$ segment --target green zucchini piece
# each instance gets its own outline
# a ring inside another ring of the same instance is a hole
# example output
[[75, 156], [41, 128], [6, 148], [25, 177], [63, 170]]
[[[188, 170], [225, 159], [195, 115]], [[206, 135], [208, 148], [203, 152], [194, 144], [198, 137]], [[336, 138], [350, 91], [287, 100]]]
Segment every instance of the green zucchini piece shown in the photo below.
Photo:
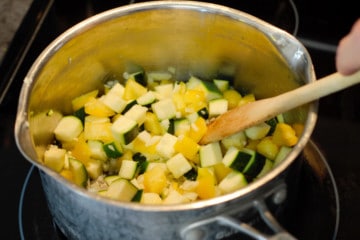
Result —
[[147, 113], [148, 108], [137, 104], [134, 104], [124, 115], [125, 117], [136, 121], [137, 122], [139, 126], [143, 124], [145, 120], [146, 116], [146, 111]]
[[270, 126], [270, 129], [267, 135], [269, 136], [272, 135], [275, 130], [276, 126], [278, 122], [276, 118], [277, 117], [272, 118], [268, 120], [267, 120], [264, 122]]
[[104, 145], [101, 141], [97, 140], [89, 140], [88, 139], [87, 144], [90, 150], [90, 156], [95, 159], [101, 160], [102, 161], [106, 161], [108, 157], [105, 151], [104, 150]]
[[151, 107], [153, 111], [156, 115], [160, 121], [173, 118], [176, 116], [176, 108], [171, 98], [167, 98], [159, 101], [152, 104]]
[[135, 81], [142, 85], [143, 86], [147, 86], [147, 81], [145, 72], [142, 70], [135, 72], [130, 74], [130, 77], [133, 77]]
[[137, 174], [143, 174], [146, 170], [149, 164], [149, 162], [148, 162], [146, 157], [140, 153], [135, 153], [133, 156], [133, 160], [137, 162], [138, 163], [137, 166]]
[[242, 172], [246, 167], [251, 160], [255, 157], [256, 153], [255, 151], [250, 149], [244, 148], [240, 150], [233, 146], [228, 149], [223, 158], [222, 161], [224, 165], [229, 167], [237, 171]]
[[122, 114], [124, 114], [129, 110], [136, 104], [137, 104], [137, 101], [135, 100], [131, 100], [128, 102], [127, 103], [125, 107], [121, 113]]
[[123, 150], [121, 145], [116, 142], [108, 142], [110, 143], [103, 144], [103, 149], [108, 158], [117, 158], [122, 156], [123, 154]]
[[169, 119], [168, 122], [169, 120], [169, 124], [167, 130], [168, 133], [174, 135], [175, 131], [175, 126], [174, 128], [175, 120], [176, 119]]
[[264, 166], [266, 161], [266, 157], [257, 152], [255, 152], [255, 156], [252, 158], [244, 169], [243, 172], [248, 178], [253, 179], [260, 173]]
[[184, 174], [185, 178], [191, 181], [196, 181], [198, 173], [197, 172], [195, 168], [193, 168]]
[[277, 155], [275, 159], [274, 160], [274, 167], [278, 165], [282, 160], [286, 158], [287, 155], [291, 152], [292, 148], [290, 147], [285, 146], [281, 146]]
[[220, 91], [221, 92], [223, 92], [229, 89], [230, 84], [228, 80], [218, 79], [213, 79], [213, 81], [216, 86]]
[[131, 201], [134, 197], [138, 191], [138, 190], [129, 180], [120, 178], [118, 179], [113, 181], [109, 186], [106, 193], [106, 196], [115, 200], [126, 201]]
[[139, 189], [131, 200], [131, 202], [140, 202], [142, 197], [143, 191], [143, 189]]
[[108, 175], [110, 176], [106, 176], [104, 179], [104, 180], [107, 184], [108, 185], [109, 185], [114, 181], [121, 178], [120, 177], [119, 175]]
[[249, 139], [256, 140], [262, 139], [263, 138], [268, 135], [269, 131], [270, 131], [271, 127], [270, 125], [264, 122], [261, 123], [256, 125], [248, 128], [244, 130], [246, 135]]
[[209, 101], [209, 115], [210, 117], [214, 117], [224, 113], [228, 110], [228, 102], [226, 99], [222, 98], [218, 98]]
[[95, 159], [89, 159], [86, 163], [85, 167], [86, 167], [87, 172], [90, 179], [97, 179], [103, 172], [103, 167], [102, 169], [103, 164], [102, 164], [103, 162], [99, 160]]
[[245, 131], [240, 131], [240, 132], [233, 134], [221, 140], [221, 144], [226, 148], [224, 149], [228, 149], [233, 146], [233, 147], [237, 147], [239, 149], [243, 148], [247, 143], [247, 138], [244, 132]]
[[154, 89], [155, 90], [157, 99], [161, 100], [164, 99], [171, 98], [172, 94], [173, 94], [174, 84], [172, 83], [166, 83], [168, 84], [163, 84], [155, 86]]
[[187, 118], [179, 118], [181, 119], [176, 119], [173, 121], [174, 127], [174, 135], [178, 136], [182, 135], [187, 132], [191, 129], [191, 124], [189, 119]]
[[154, 92], [153, 91], [149, 91], [147, 92], [141, 96], [136, 99], [136, 102], [140, 105], [145, 106], [149, 106], [156, 101], [156, 97]]
[[54, 131], [55, 136], [57, 140], [66, 142], [71, 141], [77, 138], [83, 130], [83, 124], [80, 119], [72, 115], [68, 115], [61, 118], [61, 119], [56, 127]]
[[207, 167], [212, 166], [222, 161], [223, 158], [220, 145], [219, 142], [211, 142], [213, 143], [208, 143], [210, 144], [200, 146], [199, 152], [200, 160], [201, 167]]
[[168, 160], [167, 160], [166, 164], [169, 170], [175, 178], [178, 178], [184, 175], [184, 174], [192, 169], [192, 167], [188, 160], [180, 153], [177, 154]]
[[168, 133], [165, 133], [161, 138], [157, 145], [156, 146], [156, 150], [162, 157], [167, 158], [171, 158], [175, 153], [174, 145], [175, 145], [177, 141], [177, 137]]
[[82, 107], [80, 108], [73, 113], [74, 116], [80, 119], [83, 124], [84, 124], [85, 119], [86, 115], [85, 111], [85, 107]]
[[148, 73], [148, 78], [152, 80], [153, 81], [161, 82], [162, 81], [166, 81], [171, 79], [173, 75], [172, 74], [170, 71], [153, 71]]
[[187, 83], [186, 83], [188, 88], [191, 89], [198, 88], [202, 89], [205, 93], [205, 94], [207, 101], [208, 101], [220, 98], [222, 97], [222, 93], [221, 92], [217, 87], [214, 82], [213, 82], [202, 80], [194, 76], [191, 76]]
[[268, 159], [267, 160], [266, 158], [265, 163], [261, 171], [260, 172], [256, 177], [256, 178], [260, 178], [269, 172], [273, 169], [274, 162]]
[[205, 119], [208, 119], [209, 117], [209, 112], [208, 108], [205, 107], [201, 109], [197, 112], [199, 116]]
[[120, 142], [122, 145], [126, 145], [133, 141], [138, 134], [139, 134], [139, 128], [138, 124], [135, 120], [128, 118], [124, 116], [121, 116], [115, 120], [111, 127], [112, 132], [116, 140]]
[[69, 157], [69, 168], [72, 173], [73, 177], [73, 180], [75, 184], [81, 187], [86, 187], [88, 179], [88, 174], [85, 165], [80, 161], [74, 158]]
[[284, 119], [283, 114], [280, 114], [270, 119], [265, 121], [265, 123], [267, 123], [271, 127], [267, 135], [272, 135], [275, 130], [277, 124], [279, 123], [283, 123], [284, 121]]
[[125, 91], [124, 86], [119, 83], [116, 83], [107, 93], [103, 95], [100, 99], [105, 105], [114, 111], [118, 113], [122, 112], [123, 111], [127, 104], [126, 99], [125, 101], [122, 97]]
[[128, 160], [124, 159], [123, 161], [122, 159], [121, 166], [119, 171], [119, 175], [121, 178], [128, 179], [132, 179], [135, 175], [137, 169], [138, 163], [138, 162], [132, 160]]
[[44, 164], [48, 167], [52, 169], [57, 172], [60, 172], [63, 168], [65, 164], [66, 152], [66, 150], [64, 149], [58, 148], [58, 146], [54, 145], [50, 145], [50, 146], [44, 153]]
[[218, 186], [220, 190], [224, 193], [228, 193], [233, 192], [244, 187], [248, 185], [248, 182], [245, 176], [240, 172], [234, 170], [232, 171], [222, 179]]

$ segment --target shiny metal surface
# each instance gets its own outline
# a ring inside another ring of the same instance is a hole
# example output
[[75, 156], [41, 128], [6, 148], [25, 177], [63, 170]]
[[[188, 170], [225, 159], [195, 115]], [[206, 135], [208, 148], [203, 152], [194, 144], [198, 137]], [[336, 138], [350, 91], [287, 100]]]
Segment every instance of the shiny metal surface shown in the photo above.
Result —
[[[180, 79], [184, 79], [188, 72], [196, 72], [209, 77], [225, 62], [229, 63], [237, 69], [237, 77], [234, 86], [244, 85], [259, 98], [272, 96], [315, 80], [315, 76], [311, 60], [306, 50], [294, 37], [271, 25], [245, 13], [225, 7], [207, 3], [184, 1], [163, 2], [159, 1], [131, 5], [114, 9], [92, 17], [75, 26], [60, 36], [43, 51], [30, 70], [24, 81], [19, 102], [15, 131], [16, 142], [23, 155], [41, 170], [43, 187], [54, 219], [64, 233], [72, 239], [118, 239], [122, 237], [129, 239], [142, 239], [146, 235], [150, 239], [160, 239], [179, 238], [179, 229], [188, 223], [220, 214], [230, 214], [240, 218], [250, 212], [249, 208], [254, 200], [268, 198], [274, 193], [272, 189], [284, 182], [283, 177], [297, 158], [309, 139], [315, 125], [317, 114], [317, 103], [313, 103], [290, 112], [286, 116], [290, 122], [300, 121], [305, 124], [304, 133], [293, 150], [281, 164], [262, 178], [252, 183], [248, 187], [227, 195], [212, 199], [188, 204], [165, 206], [145, 206], [134, 203], [121, 203], [102, 198], [75, 186], [44, 166], [41, 162], [43, 151], [52, 138], [52, 131], [62, 113], [69, 113], [72, 98], [102, 85], [106, 74], [122, 75], [128, 62], [135, 62], [150, 70], [163, 69], [171, 65], [178, 69]], [[210, 226], [214, 232], [222, 232], [222, 226]], [[50, 108], [56, 113], [50, 117], [45, 114]]]

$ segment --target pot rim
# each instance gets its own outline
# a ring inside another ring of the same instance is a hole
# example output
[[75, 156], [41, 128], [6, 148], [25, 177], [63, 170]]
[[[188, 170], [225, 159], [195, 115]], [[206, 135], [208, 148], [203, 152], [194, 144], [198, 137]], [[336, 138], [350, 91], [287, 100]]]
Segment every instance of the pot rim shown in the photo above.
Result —
[[[28, 131], [27, 115], [28, 101], [32, 87], [32, 83], [50, 58], [64, 45], [73, 38], [90, 29], [98, 24], [126, 15], [141, 11], [147, 11], [157, 9], [178, 9], [194, 11], [204, 11], [216, 14], [220, 14], [239, 21], [244, 21], [269, 36], [269, 32], [273, 34], [279, 33], [296, 42], [303, 46], [295, 37], [283, 30], [273, 25], [243, 11], [217, 4], [204, 2], [192, 1], [152, 1], [138, 3], [122, 6], [108, 10], [88, 18], [78, 23], [61, 34], [45, 48], [35, 61], [29, 71], [24, 80], [24, 84], [21, 90], [19, 101], [18, 114], [15, 125], [15, 136], [16, 144], [27, 160], [52, 177], [57, 181], [74, 191], [90, 199], [125, 208], [135, 209], [139, 211], [182, 211], [192, 209], [196, 209], [216, 205], [223, 202], [228, 202], [238, 198], [248, 196], [257, 191], [261, 191], [263, 186], [273, 181], [288, 169], [306, 145], [309, 140], [317, 119], [318, 100], [309, 104], [309, 110], [303, 133], [298, 142], [288, 156], [277, 166], [268, 173], [255, 181], [251, 182], [248, 186], [231, 193], [206, 200], [199, 200], [194, 202], [168, 205], [151, 205], [128, 202], [122, 202], [104, 197], [81, 188], [59, 176], [58, 174], [41, 164], [30, 155], [25, 154], [24, 140], [19, 139], [24, 137], [24, 131]], [[311, 67], [310, 78], [310, 82], [315, 80], [315, 73]], [[311, 58], [309, 56], [308, 63], [312, 66]], [[303, 51], [308, 54], [304, 46]], [[264, 30], [271, 30], [265, 33]]]

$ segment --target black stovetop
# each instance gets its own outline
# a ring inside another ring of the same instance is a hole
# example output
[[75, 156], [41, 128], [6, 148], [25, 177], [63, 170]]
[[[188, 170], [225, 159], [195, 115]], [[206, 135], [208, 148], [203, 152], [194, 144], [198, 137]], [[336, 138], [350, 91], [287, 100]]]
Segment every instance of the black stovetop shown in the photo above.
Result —
[[[73, 25], [82, 20], [99, 12], [118, 6], [141, 1], [91, 0], [36, 0], [32, 5], [16, 34], [0, 68], [0, 152], [1, 158], [0, 179], [3, 189], [1, 209], [5, 223], [1, 229], [1, 235], [13, 239], [21, 239], [22, 232], [24, 239], [64, 239], [52, 224], [42, 190], [37, 170], [26, 160], [22, 156], [15, 145], [13, 133], [19, 91], [24, 77], [32, 63], [39, 54], [54, 38]], [[360, 86], [355, 86], [351, 88], [320, 99], [318, 121], [312, 136], [312, 140], [321, 151], [335, 179], [340, 201], [339, 216], [340, 220], [336, 239], [355, 239], [360, 236], [360, 228], [355, 227], [355, 222], [360, 212], [360, 163], [357, 150], [360, 143]], [[319, 0], [315, 1], [307, 0], [273, 0], [269, 1], [257, 0], [244, 0], [240, 1], [210, 1], [216, 3], [226, 5], [249, 13], [288, 31], [296, 35], [306, 46], [312, 58], [317, 77], [322, 77], [335, 71], [334, 59], [336, 46], [341, 36], [348, 32], [352, 24], [359, 16], [354, 3], [350, 0], [334, 1]], [[314, 228], [319, 228], [322, 222], [314, 223]], [[311, 211], [308, 216], [310, 221], [313, 217]], [[315, 193], [314, 198], [323, 199]], [[299, 225], [296, 231], [302, 231]], [[302, 206], [297, 206], [300, 213]]]

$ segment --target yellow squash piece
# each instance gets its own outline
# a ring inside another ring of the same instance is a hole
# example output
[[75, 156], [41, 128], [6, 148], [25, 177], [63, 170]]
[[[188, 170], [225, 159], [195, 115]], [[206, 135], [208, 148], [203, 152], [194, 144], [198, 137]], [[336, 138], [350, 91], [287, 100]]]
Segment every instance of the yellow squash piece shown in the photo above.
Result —
[[209, 168], [198, 168], [198, 173], [197, 180], [198, 184], [196, 188], [196, 192], [198, 195], [200, 199], [209, 199], [215, 197], [216, 193], [215, 184], [216, 184], [216, 180], [214, 175]]

